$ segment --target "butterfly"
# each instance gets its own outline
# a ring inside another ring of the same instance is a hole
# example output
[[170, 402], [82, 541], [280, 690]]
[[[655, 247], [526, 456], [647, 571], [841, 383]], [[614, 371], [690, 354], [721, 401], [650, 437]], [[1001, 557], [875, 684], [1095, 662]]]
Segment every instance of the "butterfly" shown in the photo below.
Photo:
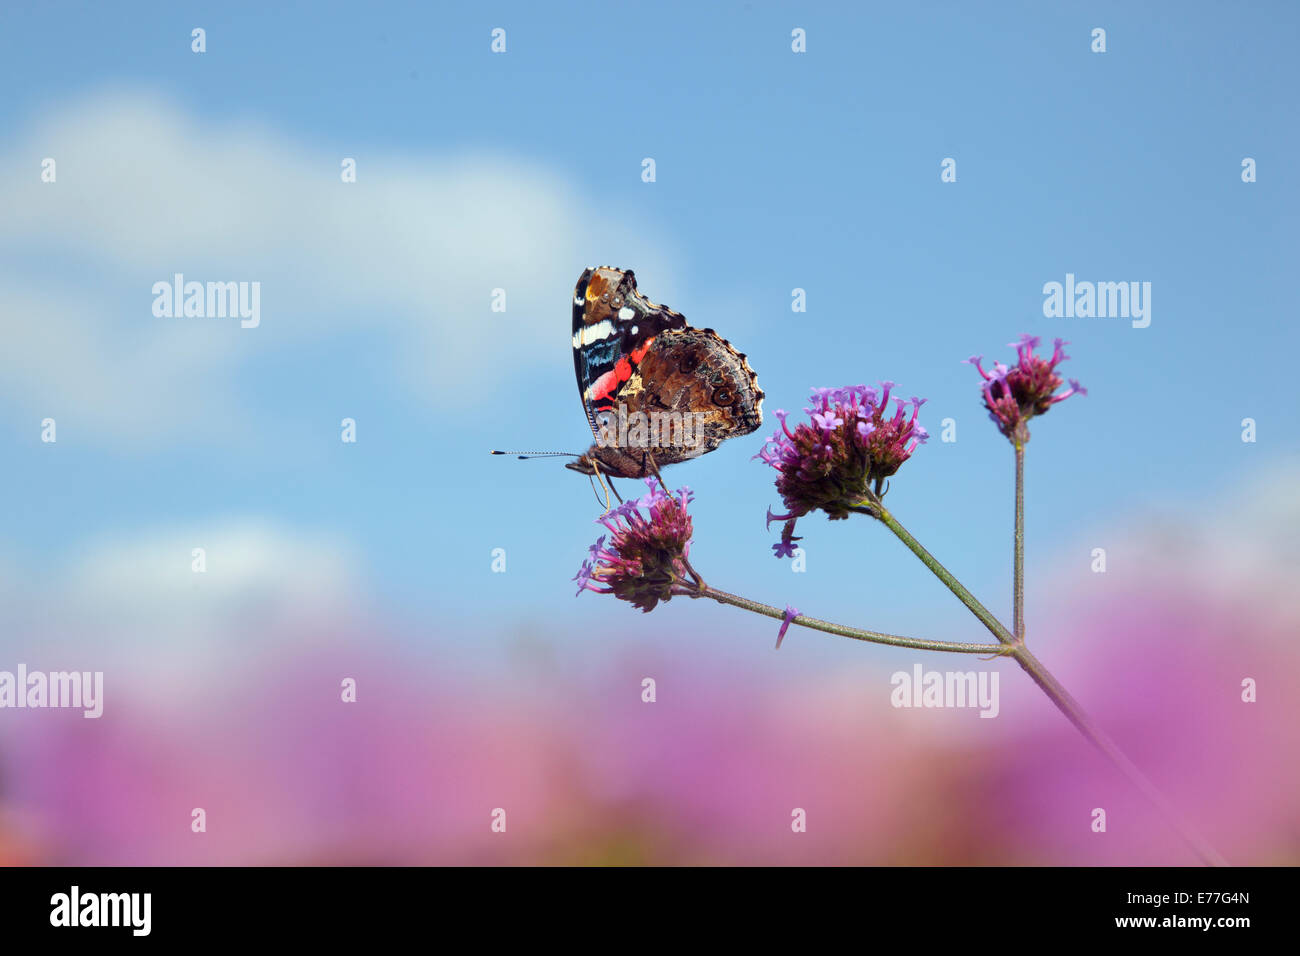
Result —
[[576, 380], [586, 415], [596, 440], [586, 452], [565, 466], [585, 474], [640, 479], [656, 474], [659, 466], [681, 462], [713, 451], [726, 439], [755, 432], [761, 425], [763, 392], [745, 357], [711, 329], [693, 328], [678, 311], [653, 303], [638, 292], [633, 271], [604, 266], [584, 270], [573, 291], [572, 341]]

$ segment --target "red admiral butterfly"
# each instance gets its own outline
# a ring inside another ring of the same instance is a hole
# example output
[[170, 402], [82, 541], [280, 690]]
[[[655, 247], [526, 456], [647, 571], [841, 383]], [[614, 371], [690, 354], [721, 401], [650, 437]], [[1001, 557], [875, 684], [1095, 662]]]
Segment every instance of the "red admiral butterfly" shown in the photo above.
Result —
[[578, 388], [596, 443], [567, 467], [589, 475], [600, 473], [613, 477], [646, 478], [661, 466], [694, 458], [716, 449], [727, 438], [752, 433], [761, 426], [763, 393], [745, 357], [712, 330], [691, 327], [680, 313], [649, 301], [638, 292], [633, 272], [607, 267], [584, 270], [575, 287], [573, 299], [573, 351]]

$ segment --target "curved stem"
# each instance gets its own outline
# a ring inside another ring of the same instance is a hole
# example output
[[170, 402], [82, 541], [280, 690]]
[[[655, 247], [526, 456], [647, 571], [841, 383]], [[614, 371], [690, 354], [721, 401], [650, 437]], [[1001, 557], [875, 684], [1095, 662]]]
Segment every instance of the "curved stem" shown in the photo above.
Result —
[[1187, 822], [1160, 791], [1120, 749], [1116, 743], [1090, 719], [1077, 702], [1036, 657], [1021, 644], [1011, 653], [1020, 665], [1080, 732], [1117, 767], [1142, 794], [1162, 813], [1192, 850], [1207, 864], [1213, 866], [1228, 866], [1226, 860], [1203, 838]]
[[1159, 790], [1120, 749], [1116, 743], [1099, 727], [1041, 662], [1014, 636], [936, 559], [899, 523], [877, 498], [870, 498], [868, 507], [854, 509], [878, 518], [943, 582], [1008, 649], [1009, 653], [1083, 736], [1108, 758], [1121, 772], [1164, 816], [1198, 857], [1209, 866], [1227, 866], [1226, 861], [1175, 809]]
[[884, 523], [972, 612], [998, 640], [1008, 645], [1016, 645], [1016, 639], [977, 598], [972, 594], [898, 522], [876, 497], [868, 507], [853, 509], [862, 513], [869, 514]]
[[[943, 651], [947, 652], [1004, 656], [1010, 653], [1008, 648], [995, 644], [977, 644], [919, 639], [848, 627], [800, 614], [790, 619], [793, 624], [862, 641], [921, 650]], [[785, 610], [700, 584], [698, 587], [683, 587], [678, 593], [694, 597], [706, 597], [722, 603], [754, 612], [778, 620], [785, 620]]]

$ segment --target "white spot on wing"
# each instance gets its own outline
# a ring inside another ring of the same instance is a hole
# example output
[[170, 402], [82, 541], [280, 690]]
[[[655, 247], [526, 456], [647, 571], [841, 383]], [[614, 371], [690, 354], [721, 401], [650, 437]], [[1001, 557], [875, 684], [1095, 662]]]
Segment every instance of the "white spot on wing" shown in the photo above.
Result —
[[614, 331], [613, 324], [607, 319], [600, 322], [580, 329], [573, 334], [573, 346], [576, 350], [587, 344], [608, 338]]
[[634, 318], [635, 314], [634, 310], [625, 306], [620, 311], [618, 315], [619, 319], [626, 321]]

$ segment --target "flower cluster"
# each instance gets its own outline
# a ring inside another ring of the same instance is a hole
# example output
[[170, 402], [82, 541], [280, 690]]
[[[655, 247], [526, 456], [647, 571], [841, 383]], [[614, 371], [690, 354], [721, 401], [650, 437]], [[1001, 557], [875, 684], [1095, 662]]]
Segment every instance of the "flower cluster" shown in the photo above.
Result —
[[614, 595], [648, 612], [660, 602], [669, 600], [677, 587], [685, 583], [689, 572], [687, 561], [693, 522], [685, 509], [693, 496], [688, 487], [679, 489], [675, 497], [662, 491], [654, 478], [646, 478], [649, 493], [637, 500], [629, 500], [597, 520], [609, 531], [609, 544], [603, 534], [589, 550], [589, 556], [574, 579], [579, 585], [577, 594], [585, 590]]
[[1003, 435], [1014, 443], [1022, 444], [1029, 440], [1028, 420], [1049, 411], [1051, 406], [1075, 394], [1086, 394], [1086, 390], [1076, 380], [1070, 380], [1070, 388], [1058, 395], [1053, 393], [1065, 382], [1054, 370], [1057, 365], [1068, 358], [1063, 351], [1066, 341], [1055, 339], [1053, 356], [1049, 359], [1033, 354], [1041, 341], [1038, 337], [1023, 334], [1019, 342], [1008, 346], [1017, 350], [1018, 362], [1012, 368], [997, 362], [990, 373], [981, 367], [982, 356], [973, 356], [965, 361], [974, 366], [984, 380], [982, 389], [985, 407]]
[[889, 412], [890, 394], [896, 383], [882, 382], [879, 390], [864, 385], [813, 389], [810, 407], [804, 409], [811, 419], [791, 429], [784, 410], [774, 411], [782, 426], [755, 456], [779, 471], [775, 484], [789, 513], [777, 516], [768, 511], [767, 521], [785, 520], [781, 543], [772, 546], [778, 558], [794, 554], [794, 521], [813, 510], [822, 510], [832, 519], [848, 518], [852, 508], [865, 506], [868, 494], [880, 495], [883, 481], [894, 474], [928, 435], [916, 419], [924, 399], [892, 399], [897, 404], [892, 416]]

